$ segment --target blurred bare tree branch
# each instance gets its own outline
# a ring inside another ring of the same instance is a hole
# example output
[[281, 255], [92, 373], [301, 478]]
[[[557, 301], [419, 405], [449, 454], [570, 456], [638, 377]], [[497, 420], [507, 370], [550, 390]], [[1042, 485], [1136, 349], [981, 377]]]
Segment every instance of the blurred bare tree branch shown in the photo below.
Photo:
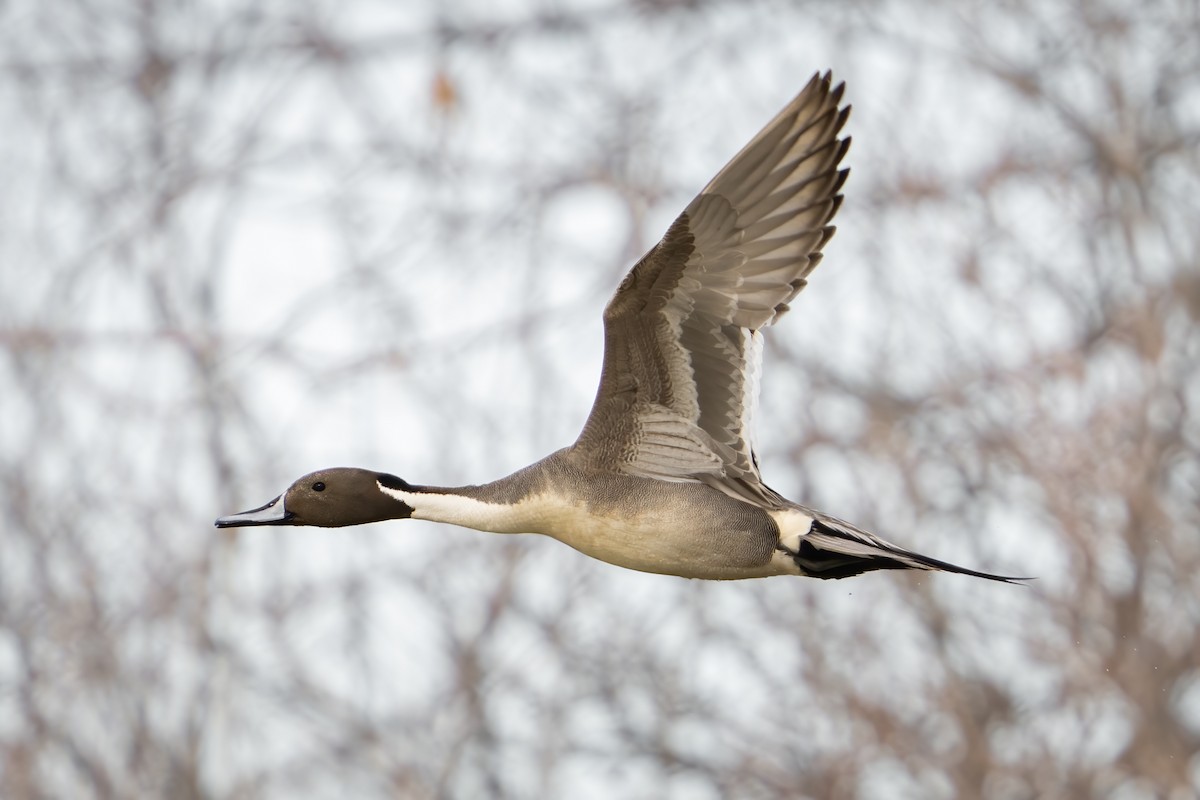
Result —
[[[411, 3], [24, 3], [0, 9], [0, 106], [9, 125], [0, 154], [0, 471], [0, 795], [6, 798], [171, 797], [1191, 798], [1200, 794], [1200, 249], [1200, 23], [1193, 3], [648, 2]], [[572, 440], [587, 409], [600, 359], [600, 308], [624, 271], [713, 172], [818, 68], [846, 79], [855, 105], [851, 180], [830, 255], [771, 340], [762, 418], [764, 471], [776, 488], [926, 552], [989, 569], [1038, 575], [1028, 591], [941, 577], [870, 575], [850, 582], [784, 581], [707, 584], [622, 572], [546, 542], [400, 524], [343, 531], [212, 531], [211, 518], [276, 493], [294, 474], [339, 463], [375, 466], [431, 483], [489, 480]]]

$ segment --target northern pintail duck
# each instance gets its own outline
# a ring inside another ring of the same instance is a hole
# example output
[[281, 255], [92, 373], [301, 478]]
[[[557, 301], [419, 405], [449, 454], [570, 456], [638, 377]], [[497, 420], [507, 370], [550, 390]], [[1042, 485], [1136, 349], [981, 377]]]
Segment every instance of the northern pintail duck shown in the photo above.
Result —
[[575, 443], [511, 475], [483, 485], [444, 487], [414, 485], [392, 474], [357, 468], [329, 468], [301, 477], [282, 494], [259, 508], [215, 520], [218, 527], [261, 525], [348, 526], [393, 519], [424, 519], [502, 533], [536, 533], [550, 536], [594, 558], [635, 570], [706, 579], [736, 579], [783, 575], [841, 578], [879, 569], [941, 570], [1001, 581], [1020, 580], [961, 567], [904, 549], [839, 519], [784, 498], [762, 481], [751, 435], [757, 394], [764, 329], [775, 322], [805, 285], [835, 229], [830, 222], [839, 207], [848, 170], [838, 167], [851, 142], [840, 134], [850, 110], [828, 74], [818, 75], [718, 173], [625, 277], [604, 312], [605, 348], [600, 385], [589, 417]]

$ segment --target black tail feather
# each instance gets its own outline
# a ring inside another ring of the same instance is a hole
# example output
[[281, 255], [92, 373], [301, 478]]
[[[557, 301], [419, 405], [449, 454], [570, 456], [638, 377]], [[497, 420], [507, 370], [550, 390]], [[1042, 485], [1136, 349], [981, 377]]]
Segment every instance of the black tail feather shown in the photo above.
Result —
[[798, 566], [809, 576], [825, 579], [839, 579], [877, 570], [925, 570], [951, 572], [1011, 584], [1019, 584], [1032, 578], [996, 575], [963, 567], [906, 550], [846, 524], [830, 520], [814, 519], [810, 533], [801, 539], [798, 552], [792, 554]]

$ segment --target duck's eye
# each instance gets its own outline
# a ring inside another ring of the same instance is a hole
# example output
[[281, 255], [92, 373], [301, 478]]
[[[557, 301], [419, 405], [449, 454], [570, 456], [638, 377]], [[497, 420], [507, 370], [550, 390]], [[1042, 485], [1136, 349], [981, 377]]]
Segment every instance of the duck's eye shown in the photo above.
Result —
[[312, 489], [317, 492], [321, 492], [325, 490], [326, 486], [324, 482], [319, 481], [313, 484]]

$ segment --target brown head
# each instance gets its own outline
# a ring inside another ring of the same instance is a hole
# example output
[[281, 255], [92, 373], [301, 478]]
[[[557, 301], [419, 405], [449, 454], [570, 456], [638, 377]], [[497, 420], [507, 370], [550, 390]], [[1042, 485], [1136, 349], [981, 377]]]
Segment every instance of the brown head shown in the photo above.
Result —
[[222, 528], [261, 525], [284, 525], [338, 527], [411, 517], [413, 510], [409, 505], [383, 492], [380, 484], [396, 489], [412, 489], [404, 481], [392, 475], [358, 468], [332, 468], [311, 473], [294, 482], [284, 493], [259, 508], [217, 519], [215, 525]]

